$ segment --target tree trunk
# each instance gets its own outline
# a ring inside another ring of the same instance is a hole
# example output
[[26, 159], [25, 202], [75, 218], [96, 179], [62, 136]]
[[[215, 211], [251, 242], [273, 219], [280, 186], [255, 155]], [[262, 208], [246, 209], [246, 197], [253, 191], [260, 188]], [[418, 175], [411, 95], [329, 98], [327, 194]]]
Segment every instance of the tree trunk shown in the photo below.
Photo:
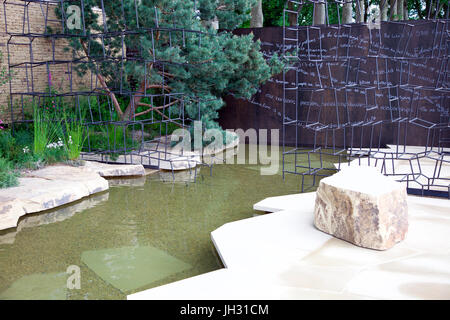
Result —
[[[298, 23], [297, 18], [299, 17], [296, 14], [292, 13], [287, 13], [288, 17], [288, 22], [290, 26], [296, 26]], [[288, 2], [288, 10], [294, 11], [298, 11], [297, 10], [292, 2]]]
[[215, 30], [218, 30], [219, 28], [219, 21], [217, 17], [212, 18], [214, 19], [202, 21], [203, 26], [206, 28], [211, 28]]
[[253, 28], [259, 28], [263, 27], [264, 18], [263, 15], [262, 4], [262, 0], [258, 0], [257, 4], [252, 8], [251, 12], [251, 16], [250, 27]]
[[404, 20], [403, 14], [404, 12], [404, 0], [397, 0], [397, 11], [398, 19], [396, 20]]
[[325, 4], [323, 3], [318, 3], [314, 4], [314, 10], [313, 25], [320, 25], [325, 24]]
[[390, 20], [398, 20], [397, 17], [397, 4], [396, 6], [397, 0], [390, 0]]
[[356, 18], [356, 22], [362, 23], [363, 21], [364, 23], [365, 8], [365, 4], [364, 0], [358, 0], [356, 4], [356, 13], [357, 17]]
[[347, 3], [344, 3], [342, 13], [342, 23], [345, 24], [352, 23], [352, 16], [353, 10], [351, 1]]
[[388, 15], [387, 17], [388, 11], [388, 0], [381, 0], [380, 5], [380, 20], [383, 21], [387, 21], [388, 19]]
[[403, 20], [407, 20], [409, 19], [409, 15], [407, 1], [404, 1], [403, 12]]

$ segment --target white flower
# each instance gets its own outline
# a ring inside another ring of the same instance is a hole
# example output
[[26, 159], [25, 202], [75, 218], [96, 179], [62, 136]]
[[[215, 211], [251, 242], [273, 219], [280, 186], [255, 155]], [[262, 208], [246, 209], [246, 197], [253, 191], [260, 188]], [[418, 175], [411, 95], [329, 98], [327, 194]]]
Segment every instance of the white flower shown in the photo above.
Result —
[[63, 147], [64, 145], [63, 141], [60, 139], [59, 138], [58, 142], [54, 142], [47, 145], [47, 148], [50, 149], [55, 149]]
[[27, 146], [23, 148], [23, 153], [27, 154], [28, 152], [29, 154], [30, 150], [28, 146]]

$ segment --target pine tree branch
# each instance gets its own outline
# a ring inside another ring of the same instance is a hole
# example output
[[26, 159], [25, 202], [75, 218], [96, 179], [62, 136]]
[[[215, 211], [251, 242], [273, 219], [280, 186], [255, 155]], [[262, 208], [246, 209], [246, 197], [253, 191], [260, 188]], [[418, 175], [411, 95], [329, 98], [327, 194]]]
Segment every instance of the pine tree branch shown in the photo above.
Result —
[[145, 88], [150, 89], [164, 89], [166, 91], [171, 92], [172, 90], [172, 88], [168, 86], [166, 86], [155, 84], [151, 84], [153, 85], [149, 85]]
[[[114, 93], [110, 91], [109, 87], [108, 87], [104, 78], [104, 77], [97, 72], [96, 74], [97, 78], [99, 81], [104, 90], [107, 92], [111, 99], [113, 103], [115, 109], [121, 119], [123, 118], [123, 113], [121, 109], [120, 105]], [[86, 57], [89, 57], [89, 54], [85, 44], [82, 39], [80, 39], [80, 43], [85, 53]], [[99, 69], [97, 65], [97, 69], [99, 72]]]
[[[133, 106], [137, 106], [138, 105], [145, 94], [148, 87], [147, 83], [149, 79], [145, 77], [143, 81], [141, 83], [139, 90], [134, 94], [130, 100], [130, 101], [123, 116], [123, 120], [130, 116], [131, 111]], [[153, 63], [150, 63], [149, 72], [153, 69]]]
[[[167, 120], [169, 120], [169, 122], [173, 123], [178, 126], [178, 127], [183, 128], [183, 125], [180, 124], [166, 116], [165, 114], [158, 110], [158, 108], [161, 108], [159, 107], [157, 108], [152, 109], [157, 112], [159, 114], [164, 118]], [[151, 111], [150, 109], [149, 113]]]
[[177, 77], [173, 74], [166, 72], [159, 71], [158, 73], [159, 75], [169, 77], [174, 78]]
[[136, 117], [147, 114], [148, 113], [152, 111], [155, 111], [167, 108], [179, 102], [180, 102], [180, 100], [176, 100], [172, 102], [163, 106], [155, 107], [149, 104], [143, 103], [139, 103], [138, 106], [146, 106], [150, 108], [146, 110], [137, 114], [135, 114], [135, 118]]
[[190, 61], [192, 62], [188, 62], [193, 65], [198, 65], [207, 63], [212, 62], [216, 59], [212, 58], [210, 59], [208, 59], [203, 61], [195, 62]]

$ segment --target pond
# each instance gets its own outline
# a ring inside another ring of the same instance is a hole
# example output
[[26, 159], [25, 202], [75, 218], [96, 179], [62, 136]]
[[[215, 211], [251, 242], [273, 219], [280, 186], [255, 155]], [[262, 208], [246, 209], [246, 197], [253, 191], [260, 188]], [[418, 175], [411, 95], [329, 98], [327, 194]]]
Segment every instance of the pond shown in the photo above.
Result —
[[[278, 174], [266, 176], [260, 174], [260, 165], [242, 165], [222, 164], [214, 165], [211, 176], [208, 168], [200, 168], [195, 183], [183, 182], [186, 172], [178, 174], [176, 183], [165, 173], [156, 173], [145, 178], [121, 181], [107, 192], [59, 209], [23, 217], [16, 229], [0, 231], [0, 299], [126, 299], [126, 295], [219, 269], [223, 267], [211, 241], [210, 233], [226, 223], [251, 217], [258, 213], [252, 210], [253, 204], [267, 197], [299, 193], [301, 177], [289, 175], [283, 182], [281, 165]], [[68, 266], [80, 267], [81, 289], [67, 289]]]

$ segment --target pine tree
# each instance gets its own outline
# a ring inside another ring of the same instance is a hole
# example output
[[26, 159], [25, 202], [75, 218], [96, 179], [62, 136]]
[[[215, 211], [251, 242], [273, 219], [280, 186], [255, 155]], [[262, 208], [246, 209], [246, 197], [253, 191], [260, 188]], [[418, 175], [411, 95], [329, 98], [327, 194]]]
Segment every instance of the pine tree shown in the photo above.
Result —
[[[75, 37], [69, 42], [75, 56], [83, 53], [89, 57], [89, 62], [76, 67], [81, 76], [90, 70], [94, 72], [103, 88], [110, 96], [119, 119], [124, 120], [129, 118], [134, 105], [136, 115], [142, 117], [154, 110], [165, 110], [162, 106], [179, 109], [179, 101], [173, 100], [168, 104], [160, 101], [158, 106], [150, 104], [145, 98], [140, 97], [139, 93], [148, 93], [177, 92], [184, 93], [185, 109], [188, 116], [193, 119], [197, 119], [199, 106], [202, 121], [205, 128], [217, 128], [218, 110], [224, 106], [223, 97], [229, 93], [238, 97], [249, 98], [257, 92], [259, 86], [276, 73], [281, 72], [282, 64], [276, 56], [270, 61], [265, 60], [260, 50], [260, 42], [253, 39], [253, 35], [241, 36], [233, 35], [230, 31], [249, 19], [249, 13], [256, 0], [197, 0], [196, 2], [187, 0], [149, 0], [143, 1], [125, 0], [123, 9], [120, 1], [103, 1], [106, 20], [106, 26], [99, 23], [98, 11], [93, 10], [94, 7], [102, 8], [101, 0], [84, 0], [85, 8], [84, 16], [87, 35], [107, 31], [109, 35], [126, 29], [137, 31], [133, 34], [123, 36], [126, 52], [122, 48], [122, 36], [105, 37], [101, 39], [93, 37]], [[149, 31], [156, 27], [163, 28], [178, 28], [201, 31], [203, 33]], [[215, 19], [219, 21], [220, 28], [229, 30], [220, 32], [203, 22]], [[153, 63], [154, 59], [171, 62], [165, 65]], [[116, 58], [114, 61], [101, 59], [104, 55]], [[119, 94], [127, 91], [136, 93], [130, 96]], [[123, 69], [121, 63], [125, 55], [129, 58], [124, 60]], [[135, 3], [137, 4], [138, 18], [136, 18]], [[139, 58], [134, 60], [129, 57]]]

